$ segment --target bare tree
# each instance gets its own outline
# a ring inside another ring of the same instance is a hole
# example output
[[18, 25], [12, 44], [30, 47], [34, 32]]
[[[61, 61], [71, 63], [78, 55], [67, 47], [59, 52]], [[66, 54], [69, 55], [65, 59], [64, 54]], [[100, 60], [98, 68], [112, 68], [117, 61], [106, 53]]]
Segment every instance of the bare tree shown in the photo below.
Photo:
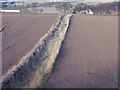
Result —
[[41, 14], [43, 11], [43, 9], [40, 9]]

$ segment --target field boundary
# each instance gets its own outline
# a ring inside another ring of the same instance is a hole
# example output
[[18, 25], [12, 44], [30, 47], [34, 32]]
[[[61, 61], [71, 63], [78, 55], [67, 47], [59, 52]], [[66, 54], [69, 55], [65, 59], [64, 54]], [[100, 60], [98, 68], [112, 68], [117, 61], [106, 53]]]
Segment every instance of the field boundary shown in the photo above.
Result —
[[69, 22], [72, 15], [65, 15], [58, 17], [56, 21], [55, 22], [52, 27], [45, 36], [42, 37], [31, 51], [27, 55], [22, 58], [19, 64], [15, 66], [4, 76], [3, 75], [2, 82], [2, 88], [29, 88], [44, 87], [44, 84], [49, 76], [52, 70], [52, 68], [54, 64], [56, 58], [59, 53], [60, 48], [63, 40], [64, 40], [67, 30], [69, 26]]

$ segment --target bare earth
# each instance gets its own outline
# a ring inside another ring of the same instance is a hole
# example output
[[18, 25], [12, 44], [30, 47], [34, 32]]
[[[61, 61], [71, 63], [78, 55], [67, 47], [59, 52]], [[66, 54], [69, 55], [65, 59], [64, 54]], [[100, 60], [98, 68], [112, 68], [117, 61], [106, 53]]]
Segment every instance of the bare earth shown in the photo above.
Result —
[[56, 62], [53, 73], [52, 74], [46, 85], [47, 88], [60, 88], [58, 87], [65, 88], [113, 88], [117, 87], [118, 75], [118, 20], [117, 16], [82, 16], [74, 15], [69, 29], [66, 38], [64, 42], [59, 56]]
[[2, 68], [3, 75], [14, 65], [18, 63], [23, 56], [32, 49], [42, 36], [50, 29], [58, 15], [40, 15], [35, 15], [19, 14], [3, 14], [3, 27], [6, 26], [6, 27], [3, 33], [3, 38], [2, 43], [3, 47], [3, 51], [2, 56], [3, 54], [2, 65], [3, 65]]

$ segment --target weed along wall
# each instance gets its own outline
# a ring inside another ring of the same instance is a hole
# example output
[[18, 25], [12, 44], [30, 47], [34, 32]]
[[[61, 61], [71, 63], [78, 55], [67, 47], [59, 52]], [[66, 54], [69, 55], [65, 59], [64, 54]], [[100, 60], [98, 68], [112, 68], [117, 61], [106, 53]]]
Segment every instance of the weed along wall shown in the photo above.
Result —
[[48, 78], [51, 72], [55, 61], [57, 56], [59, 53], [60, 48], [63, 40], [64, 40], [66, 33], [67, 30], [69, 26], [69, 22], [72, 16], [73, 15], [63, 15], [65, 16], [58, 17], [58, 18], [50, 30], [45, 35], [36, 45], [27, 55], [22, 58], [18, 65], [14, 66], [4, 77], [3, 75], [2, 82], [2, 88], [24, 88], [26, 87], [31, 88], [44, 87], [44, 84]]

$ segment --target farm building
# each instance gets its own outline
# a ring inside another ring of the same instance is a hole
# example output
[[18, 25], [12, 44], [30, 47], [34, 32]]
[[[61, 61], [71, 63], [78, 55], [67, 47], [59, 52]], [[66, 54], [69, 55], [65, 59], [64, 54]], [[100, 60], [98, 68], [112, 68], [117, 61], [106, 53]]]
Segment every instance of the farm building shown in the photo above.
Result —
[[86, 14], [93, 14], [93, 11], [92, 13], [91, 9], [87, 10], [86, 9]]
[[89, 10], [82, 10], [76, 13], [81, 14], [94, 14], [91, 9], [87, 9]]
[[20, 10], [11, 10], [3, 9], [1, 10], [0, 11], [0, 12], [5, 13], [20, 13]]

